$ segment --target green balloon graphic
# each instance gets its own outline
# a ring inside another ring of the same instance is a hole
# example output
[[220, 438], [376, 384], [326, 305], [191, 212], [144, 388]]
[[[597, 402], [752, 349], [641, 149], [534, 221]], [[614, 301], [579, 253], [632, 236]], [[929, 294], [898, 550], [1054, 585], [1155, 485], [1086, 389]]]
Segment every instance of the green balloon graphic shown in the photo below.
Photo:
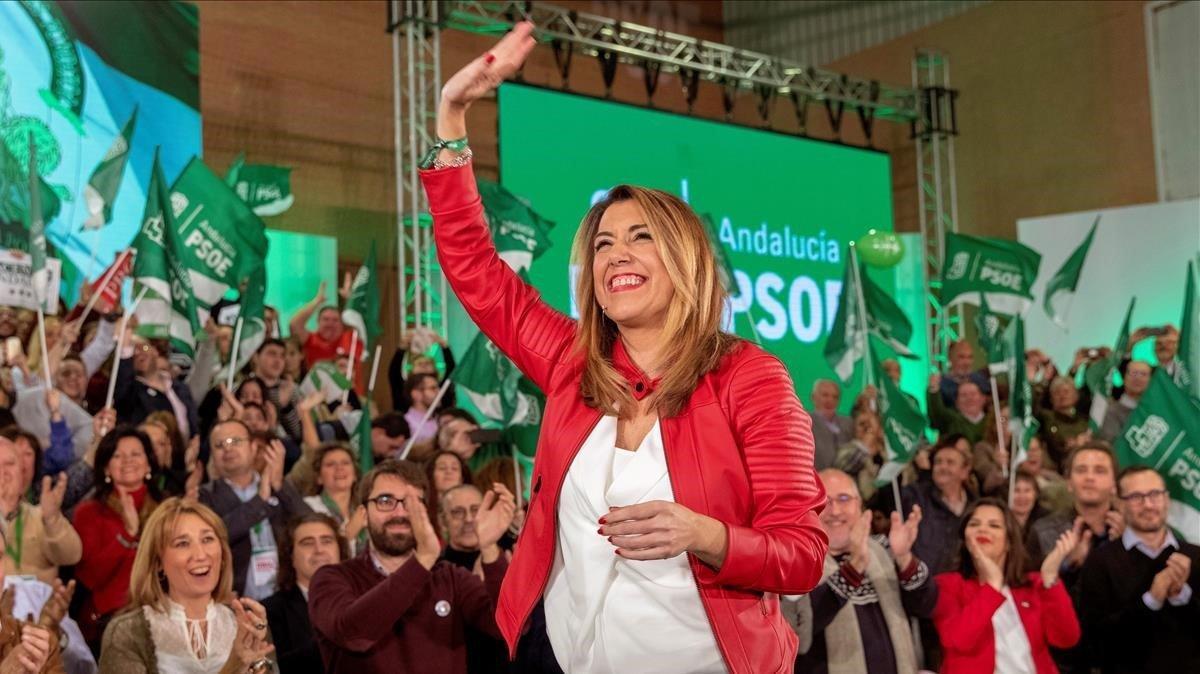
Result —
[[882, 232], [871, 230], [856, 242], [859, 258], [871, 266], [884, 268], [894, 266], [900, 262], [904, 254], [904, 246], [902, 240], [895, 234], [891, 232]]

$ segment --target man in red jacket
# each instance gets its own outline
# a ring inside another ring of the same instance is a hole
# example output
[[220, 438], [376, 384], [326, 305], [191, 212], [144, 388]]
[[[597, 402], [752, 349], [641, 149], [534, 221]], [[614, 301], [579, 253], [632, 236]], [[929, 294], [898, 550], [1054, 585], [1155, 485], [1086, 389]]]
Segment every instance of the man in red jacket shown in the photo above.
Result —
[[309, 590], [309, 612], [327, 672], [430, 672], [465, 674], [468, 666], [463, 629], [469, 625], [500, 639], [494, 617], [495, 605], [508, 564], [496, 543], [511, 523], [516, 501], [503, 485], [496, 484], [485, 496], [476, 519], [484, 581], [451, 563], [439, 561], [440, 542], [424, 506], [424, 492], [429, 487], [422, 469], [408, 461], [386, 461], [370, 471], [361, 481], [359, 494], [366, 509], [370, 544], [364, 554], [340, 564], [325, 566], [314, 575]]

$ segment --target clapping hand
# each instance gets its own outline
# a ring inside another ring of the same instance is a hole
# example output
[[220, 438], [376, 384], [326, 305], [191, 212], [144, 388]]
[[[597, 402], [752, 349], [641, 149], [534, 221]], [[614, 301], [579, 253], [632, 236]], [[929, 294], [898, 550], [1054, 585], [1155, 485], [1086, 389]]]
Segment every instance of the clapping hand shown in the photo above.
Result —
[[268, 641], [268, 626], [265, 608], [254, 600], [245, 597], [233, 599], [230, 604], [237, 622], [237, 631], [233, 642], [231, 655], [243, 666], [240, 671], [274, 651], [275, 646]]
[[413, 489], [403, 499], [403, 503], [411, 528], [415, 543], [415, 555], [419, 563], [427, 569], [431, 569], [441, 553], [441, 542], [428, 516], [427, 510], [421, 496]]
[[860, 573], [865, 573], [870, 561], [870, 550], [869, 545], [872, 516], [871, 510], [864, 510], [852, 525], [849, 534], [849, 548], [850, 556], [849, 561], [851, 566]]
[[56, 479], [52, 480], [51, 476], [47, 475], [43, 477], [39, 504], [44, 524], [51, 525], [55, 523], [61, 515], [61, 507], [64, 499], [67, 483], [67, 476], [63, 473], [59, 473]]
[[1062, 533], [1057, 540], [1054, 547], [1044, 560], [1040, 570], [1044, 587], [1049, 588], [1057, 582], [1060, 569], [1064, 560], [1077, 546], [1081, 537], [1081, 530], [1078, 523], [1076, 526]]
[[121, 509], [121, 516], [126, 532], [132, 539], [138, 536], [140, 528], [140, 520], [138, 511], [131, 493], [121, 491], [119, 498]]
[[966, 544], [980, 582], [991, 586], [999, 592], [1004, 585], [1004, 574], [998, 564], [984, 553], [979, 543], [973, 537], [966, 537]]
[[1073, 529], [1076, 534], [1075, 543], [1068, 553], [1065, 560], [1070, 568], [1076, 569], [1081, 567], [1086, 560], [1091, 548], [1091, 541], [1094, 535], [1090, 527], [1086, 525], [1081, 517], [1077, 517], [1073, 526]]
[[919, 525], [922, 518], [922, 511], [919, 505], [914, 505], [908, 517], [902, 521], [899, 511], [893, 511], [891, 515], [891, 525], [889, 535], [889, 547], [898, 567], [903, 570], [908, 567], [912, 559], [911, 551], [919, 532]]
[[477, 516], [475, 526], [480, 548], [482, 553], [493, 558], [485, 561], [494, 561], [494, 557], [486, 553], [491, 552], [498, 555], [498, 550], [487, 550], [493, 547], [508, 529], [512, 521], [516, 510], [515, 499], [511, 492], [502, 483], [493, 483], [492, 489], [485, 494]]
[[60, 579], [54, 578], [52, 588], [52, 593], [43, 606], [38, 621], [39, 625], [56, 632], [63, 617], [67, 615], [76, 585], [76, 580], [71, 580], [64, 586]]

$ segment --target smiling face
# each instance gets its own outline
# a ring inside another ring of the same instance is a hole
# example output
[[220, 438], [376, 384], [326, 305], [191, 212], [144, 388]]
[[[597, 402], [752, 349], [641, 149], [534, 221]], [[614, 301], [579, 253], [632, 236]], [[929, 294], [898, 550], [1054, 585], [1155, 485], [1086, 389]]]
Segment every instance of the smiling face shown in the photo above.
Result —
[[333, 342], [341, 337], [344, 328], [339, 311], [334, 307], [326, 307], [319, 313], [318, 318], [317, 333], [323, 339], [329, 342]]
[[220, 579], [222, 559], [222, 547], [216, 532], [199, 516], [189, 513], [183, 513], [178, 517], [161, 553], [162, 570], [167, 580], [168, 594], [174, 601], [182, 604], [184, 600], [213, 596]]
[[1027, 517], [1035, 507], [1038, 497], [1036, 482], [1030, 477], [1023, 475], [1018, 475], [1017, 480], [1013, 488], [1011, 511], [1020, 518]]
[[355, 472], [353, 459], [349, 452], [342, 450], [329, 450], [322, 458], [320, 468], [317, 479], [320, 486], [333, 493], [344, 493], [352, 489], [355, 481]]
[[829, 550], [831, 554], [839, 554], [849, 549], [850, 530], [862, 512], [862, 503], [858, 491], [850, 478], [840, 471], [828, 470], [821, 473], [820, 478], [825, 487], [828, 499], [827, 506], [820, 514], [820, 525], [829, 537]]
[[225, 422], [214, 427], [210, 435], [212, 452], [215, 458], [215, 462], [222, 475], [228, 478], [237, 478], [252, 470], [255, 456], [255, 448], [250, 439], [248, 430], [240, 423]]
[[674, 286], [664, 266], [646, 217], [634, 200], [613, 202], [604, 212], [591, 242], [593, 254], [592, 265], [594, 295], [607, 316], [619, 326], [633, 328], [665, 325], [668, 308], [675, 293]]
[[448, 542], [455, 550], [479, 550], [479, 540], [475, 527], [475, 523], [482, 500], [482, 496], [478, 489], [469, 486], [455, 490], [447, 495], [443, 503], [442, 515], [447, 533]]
[[132, 491], [140, 487], [149, 471], [149, 462], [141, 442], [136, 437], [123, 437], [118, 442], [116, 450], [105, 468], [105, 473], [117, 487], [125, 491]]
[[[957, 446], [938, 449], [932, 459], [932, 480], [939, 490], [945, 493], [963, 485], [968, 478], [970, 471], [970, 466], [965, 457], [966, 453], [962, 448]], [[963, 439], [959, 444], [967, 443]]]
[[[415, 546], [412, 527], [402, 499], [409, 495], [414, 495], [419, 499], [423, 498], [422, 492], [402, 479], [391, 474], [380, 474], [376, 478], [372, 486], [367, 509], [367, 522], [369, 537], [373, 546], [382, 553], [392, 556], [401, 556], [411, 551]], [[375, 499], [385, 494], [399, 501], [391, 511], [381, 510]]]
[[56, 377], [56, 386], [67, 396], [77, 402], [82, 401], [86, 392], [87, 380], [85, 367], [80, 361], [72, 359], [64, 359], [58, 369]]
[[1136, 533], [1156, 533], [1163, 530], [1166, 525], [1166, 515], [1170, 505], [1169, 497], [1166, 493], [1166, 486], [1162, 476], [1151, 470], [1129, 473], [1120, 481], [1120, 492], [1123, 504], [1123, 513], [1128, 524]]
[[978, 544], [984, 555], [996, 562], [1003, 569], [1007, 550], [1007, 533], [1004, 513], [999, 508], [988, 505], [982, 505], [975, 509], [965, 527], [964, 535], [968, 540]]
[[336, 533], [327, 524], [320, 522], [307, 522], [296, 527], [292, 552], [297, 584], [307, 589], [313, 575], [322, 566], [341, 562]]

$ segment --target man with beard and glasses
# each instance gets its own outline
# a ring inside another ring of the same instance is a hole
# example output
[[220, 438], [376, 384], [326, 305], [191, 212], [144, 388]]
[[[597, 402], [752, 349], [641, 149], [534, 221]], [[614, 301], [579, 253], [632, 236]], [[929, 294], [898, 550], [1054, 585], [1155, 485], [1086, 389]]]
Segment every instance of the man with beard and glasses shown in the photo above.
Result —
[[280, 567], [277, 579], [277, 592], [263, 602], [277, 654], [280, 671], [292, 674], [320, 674], [324, 672], [318, 648], [314, 637], [307, 606], [309, 588], [314, 573], [322, 567], [341, 562], [348, 557], [348, 543], [340, 534], [338, 522], [327, 514], [314, 512], [297, 517], [290, 522], [280, 545]]
[[1092, 551], [1083, 567], [1079, 596], [1081, 621], [1093, 664], [1106, 674], [1188, 672], [1200, 672], [1200, 595], [1194, 593], [1200, 586], [1200, 547], [1179, 541], [1167, 526], [1166, 519], [1171, 503], [1163, 478], [1149, 466], [1131, 466], [1122, 470], [1117, 479], [1117, 491], [1122, 504], [1126, 526], [1119, 540]]
[[429, 487], [423, 470], [413, 462], [386, 460], [363, 476], [359, 490], [360, 501], [367, 510], [368, 547], [359, 557], [318, 570], [309, 589], [309, 613], [327, 672], [428, 672], [467, 674], [466, 627], [471, 626], [495, 638], [501, 637], [495, 621], [495, 605], [508, 564], [497, 543], [512, 522], [516, 500], [504, 486], [496, 483], [484, 496], [475, 520], [484, 580], [453, 564], [440, 561], [441, 543], [424, 505], [424, 493]]

